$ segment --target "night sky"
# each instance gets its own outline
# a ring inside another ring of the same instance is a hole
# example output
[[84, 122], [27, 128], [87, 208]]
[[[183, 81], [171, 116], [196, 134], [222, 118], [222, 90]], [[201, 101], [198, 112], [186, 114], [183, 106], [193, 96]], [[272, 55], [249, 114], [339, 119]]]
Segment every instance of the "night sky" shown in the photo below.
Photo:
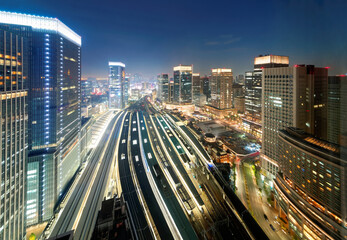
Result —
[[172, 74], [172, 67], [179, 64], [194, 64], [194, 72], [208, 75], [212, 67], [229, 67], [233, 69], [234, 75], [241, 74], [248, 70], [252, 70], [254, 57], [261, 54], [289, 55], [290, 64], [312, 64], [323, 67], [330, 66], [330, 75], [347, 74], [347, 0], [341, 0], [282, 0], [256, 1], [249, 0], [223, 1], [155, 0], [112, 0], [1, 0], [0, 9], [5, 10], [58, 18], [82, 37], [82, 76], [87, 77], [107, 77], [107, 61], [123, 61], [127, 66], [127, 72], [143, 74], [148, 79], [162, 72]]

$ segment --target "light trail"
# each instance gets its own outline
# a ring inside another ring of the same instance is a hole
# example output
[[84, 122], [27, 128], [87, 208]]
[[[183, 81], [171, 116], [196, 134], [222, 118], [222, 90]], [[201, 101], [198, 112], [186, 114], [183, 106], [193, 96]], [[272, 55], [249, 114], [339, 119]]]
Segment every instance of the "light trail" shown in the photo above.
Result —
[[[191, 196], [195, 203], [198, 207], [201, 212], [201, 210], [202, 208], [196, 199], [194, 195], [191, 191], [191, 190], [188, 186], [186, 182], [182, 176], [176, 165], [174, 163], [170, 156], [169, 152], [167, 150], [163, 141], [161, 137], [159, 137], [160, 143], [161, 141], [162, 146], [164, 146], [163, 148], [167, 155], [170, 160], [172, 166], [173, 166], [177, 173], [181, 181]], [[158, 136], [160, 136], [160, 135], [157, 128], [155, 127], [155, 131], [156, 131]], [[151, 117], [152, 125], [155, 126], [154, 122], [152, 118]], [[164, 129], [160, 123], [160, 121], [158, 121], [158, 122], [162, 129]], [[179, 155], [174, 145], [173, 147], [178, 155]], [[165, 133], [167, 137], [168, 137], [166, 133]]]

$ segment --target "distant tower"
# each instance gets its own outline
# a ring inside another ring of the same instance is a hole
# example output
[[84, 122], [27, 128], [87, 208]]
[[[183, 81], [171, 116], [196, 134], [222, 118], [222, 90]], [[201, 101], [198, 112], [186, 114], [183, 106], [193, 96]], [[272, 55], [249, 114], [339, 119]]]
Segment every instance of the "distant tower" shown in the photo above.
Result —
[[129, 94], [130, 80], [129, 76], [126, 75], [124, 79], [124, 83], [122, 85], [122, 108], [124, 108], [128, 106]]
[[328, 83], [328, 101], [327, 105], [328, 113], [328, 129], [327, 137], [328, 141], [333, 143], [342, 145], [347, 148], [347, 137], [346, 139], [347, 133], [347, 75], [342, 75], [340, 76], [329, 76]]
[[159, 99], [163, 102], [168, 102], [169, 98], [169, 83], [168, 74], [167, 74], [161, 73], [163, 74], [159, 74], [157, 78], [158, 90], [158, 99]]
[[211, 98], [211, 105], [217, 108], [222, 109], [227, 109], [232, 107], [232, 92], [233, 76], [232, 69], [220, 68], [216, 68], [218, 69], [212, 69], [212, 75], [210, 80]]
[[109, 108], [114, 109], [122, 109], [123, 107], [123, 100], [125, 76], [125, 64], [121, 62], [109, 62]]
[[179, 104], [191, 104], [192, 102], [192, 76], [193, 66], [191, 65], [180, 65], [173, 68], [174, 72], [174, 80], [173, 95], [173, 99], [174, 103]]
[[198, 73], [193, 73], [192, 78], [192, 100], [194, 105], [199, 106], [200, 106], [200, 98], [203, 93], [201, 92], [203, 91], [201, 81], [200, 74]]
[[285, 67], [289, 67], [289, 59], [287, 56], [267, 55], [263, 56], [261, 55], [254, 58], [254, 70], [245, 73], [245, 116], [242, 121], [249, 127], [251, 133], [256, 136], [261, 137], [261, 119], [262, 105], [261, 101], [262, 97], [262, 73], [265, 68]]

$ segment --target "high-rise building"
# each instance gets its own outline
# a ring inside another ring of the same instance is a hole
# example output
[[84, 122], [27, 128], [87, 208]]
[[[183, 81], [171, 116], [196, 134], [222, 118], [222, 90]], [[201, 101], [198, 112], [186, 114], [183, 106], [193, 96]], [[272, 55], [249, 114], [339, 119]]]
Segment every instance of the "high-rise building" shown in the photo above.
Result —
[[[1, 191], [0, 210], [0, 239], [15, 239], [13, 240], [25, 239], [26, 235], [26, 221], [25, 216], [26, 212], [26, 176], [27, 154], [27, 127], [28, 115], [27, 104], [29, 68], [29, 60], [31, 57], [30, 48], [30, 28], [3, 24], [1, 23], [0, 28], [0, 103], [1, 125], [0, 130], [1, 142], [0, 187]], [[3, 13], [0, 13], [0, 23], [3, 22]]]
[[342, 136], [347, 136], [347, 75], [342, 75], [340, 76], [329, 76], [328, 81], [328, 98], [327, 109], [328, 113], [327, 136], [328, 141], [333, 143], [342, 145], [347, 146], [347, 141], [345, 144], [342, 140], [346, 139]]
[[262, 129], [261, 123], [262, 101], [262, 73], [264, 68], [285, 67], [289, 67], [289, 59], [287, 56], [267, 55], [263, 56], [261, 55], [254, 58], [254, 70], [245, 73], [245, 116], [243, 119], [244, 126], [247, 126], [248, 132], [258, 137], [261, 137]]
[[202, 85], [203, 91], [203, 93], [206, 97], [206, 102], [208, 102], [211, 96], [210, 86], [209, 82], [210, 78], [205, 75], [204, 77], [201, 77], [201, 83], [203, 86]]
[[280, 172], [278, 173], [274, 182], [275, 190], [275, 205], [280, 211], [280, 219], [288, 219], [289, 232], [293, 239], [345, 239], [347, 235], [346, 224], [347, 213], [346, 200], [347, 191], [346, 186], [347, 160], [342, 148], [338, 145], [320, 139], [297, 128], [290, 127], [283, 130], [279, 130], [279, 136], [278, 143]]
[[278, 171], [278, 162], [279, 156], [278, 147], [278, 137], [279, 131], [288, 127], [297, 127], [314, 136], [314, 137], [326, 139], [327, 119], [327, 110], [326, 112], [327, 98], [328, 68], [317, 68], [311, 65], [296, 65], [292, 67], [266, 68], [263, 69], [262, 122], [262, 166], [267, 172], [272, 179]]
[[244, 97], [244, 90], [243, 85], [235, 83], [233, 83], [232, 86], [232, 105], [233, 103], [232, 107], [235, 107], [235, 102], [234, 102], [237, 97]]
[[157, 79], [158, 89], [158, 99], [159, 99], [163, 102], [168, 102], [169, 98], [169, 81], [168, 74], [167, 74], [161, 73], [163, 74], [158, 75]]
[[191, 65], [180, 65], [173, 68], [174, 74], [173, 98], [173, 102], [177, 104], [188, 104], [192, 103], [192, 78], [193, 66]]
[[220, 68], [215, 68], [217, 69], [212, 69], [212, 73], [209, 84], [211, 92], [211, 105], [219, 109], [227, 109], [232, 108], [232, 92], [233, 76], [232, 69]]
[[173, 103], [174, 89], [174, 82], [173, 78], [170, 78], [169, 83], [168, 98], [168, 103]]
[[30, 225], [47, 220], [52, 216], [55, 205], [64, 194], [70, 182], [80, 165], [80, 130], [81, 126], [80, 97], [80, 59], [81, 37], [57, 19], [16, 13], [0, 12], [0, 22], [4, 25], [19, 28], [29, 36], [31, 47], [27, 55], [30, 62], [30, 72], [28, 84], [28, 152], [27, 175], [27, 201], [26, 224]]
[[239, 75], [235, 77], [234, 82], [234, 83], [244, 85], [244, 75]]
[[119, 109], [123, 108], [123, 100], [125, 76], [125, 64], [120, 62], [109, 62], [108, 67], [109, 65], [109, 108], [115, 109]]
[[82, 78], [81, 81], [81, 101], [83, 105], [86, 105], [91, 104], [91, 94], [93, 91], [92, 80], [94, 79], [90, 78]]
[[243, 114], [245, 110], [245, 97], [243, 96], [237, 96], [239, 97], [235, 97], [234, 100], [234, 107], [237, 111], [239, 113]]
[[127, 74], [124, 79], [124, 81], [122, 85], [122, 108], [124, 108], [128, 106], [129, 96], [130, 80], [130, 78]]
[[203, 91], [201, 81], [200, 74], [198, 73], [193, 73], [192, 76], [192, 101], [194, 105], [200, 106], [200, 98], [203, 93], [201, 92]]

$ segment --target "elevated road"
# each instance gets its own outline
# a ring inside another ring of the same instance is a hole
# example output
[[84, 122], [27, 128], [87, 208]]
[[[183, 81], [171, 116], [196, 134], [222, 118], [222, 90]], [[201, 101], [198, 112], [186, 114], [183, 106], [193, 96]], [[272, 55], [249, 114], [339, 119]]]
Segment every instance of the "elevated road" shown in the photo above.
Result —
[[131, 157], [132, 163], [136, 172], [136, 176], [138, 180], [145, 202], [148, 207], [151, 216], [154, 222], [155, 227], [159, 234], [160, 238], [173, 239], [172, 235], [165, 219], [153, 192], [146, 174], [146, 171], [150, 171], [147, 162], [144, 167], [140, 146], [139, 131], [137, 121], [137, 111], [131, 116], [131, 128], [130, 132], [131, 140]]
[[122, 131], [120, 138], [118, 158], [119, 172], [121, 183], [122, 192], [124, 196], [124, 199], [128, 202], [129, 210], [132, 216], [135, 229], [136, 233], [138, 239], [154, 239], [154, 236], [148, 224], [145, 214], [144, 210], [141, 204], [133, 181], [131, 172], [129, 164], [129, 154], [130, 150], [129, 147], [131, 143], [129, 140], [130, 139], [129, 134], [131, 118], [130, 117], [131, 113], [128, 113], [125, 119]]
[[[192, 227], [183, 211], [170, 186], [168, 181], [165, 177], [164, 174], [158, 164], [158, 160], [156, 156], [160, 156], [159, 154], [154, 152], [155, 146], [159, 145], [152, 145], [153, 139], [149, 137], [147, 124], [151, 126], [150, 121], [146, 122], [148, 118], [148, 114], [141, 111], [139, 114], [139, 118], [141, 130], [140, 130], [142, 138], [141, 141], [142, 141], [145, 155], [150, 157], [147, 158], [147, 163], [151, 172], [152, 176], [154, 176], [154, 180], [157, 187], [160, 192], [166, 206], [176, 226], [179, 233], [179, 237], [185, 239], [198, 239]], [[146, 120], [144, 114], [146, 116]], [[155, 142], [158, 143], [158, 141]]]
[[49, 230], [48, 228], [48, 234], [45, 236], [52, 237], [62, 234], [71, 230], [75, 230], [74, 237], [76, 239], [90, 239], [93, 231], [99, 208], [100, 209], [105, 190], [108, 177], [110, 173], [111, 164], [114, 164], [116, 152], [114, 146], [117, 146], [117, 141], [119, 138], [119, 133], [123, 123], [124, 116], [124, 112], [119, 112], [110, 122], [97, 147], [93, 149], [90, 159], [85, 168], [81, 176], [71, 194], [64, 208], [60, 212], [55, 222]]

